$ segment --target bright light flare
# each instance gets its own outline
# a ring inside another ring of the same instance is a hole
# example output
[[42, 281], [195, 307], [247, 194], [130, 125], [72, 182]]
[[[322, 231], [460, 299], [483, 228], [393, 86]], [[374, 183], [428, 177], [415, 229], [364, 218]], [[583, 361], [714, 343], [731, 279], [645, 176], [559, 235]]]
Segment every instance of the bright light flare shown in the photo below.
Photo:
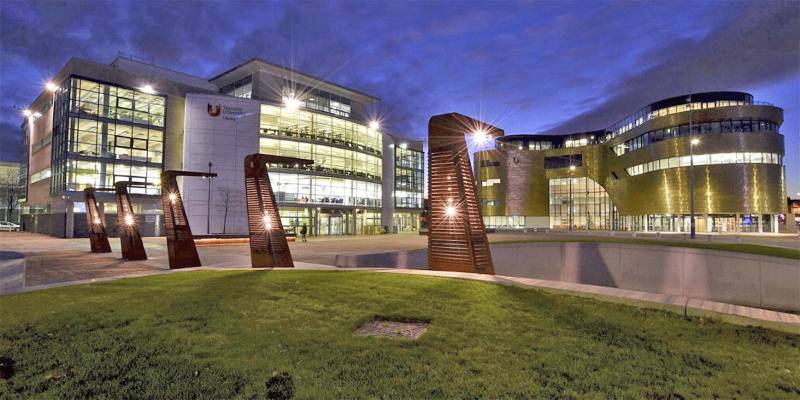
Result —
[[282, 99], [283, 103], [287, 110], [294, 111], [298, 110], [302, 104], [302, 101], [294, 97], [294, 94], [292, 94], [288, 96], [284, 96]]
[[446, 216], [452, 218], [456, 216], [457, 211], [455, 207], [455, 206], [450, 205], [445, 208], [445, 212]]
[[39, 112], [34, 112], [32, 116], [35, 118], [38, 118], [42, 116]]
[[33, 114], [29, 109], [25, 109], [24, 111], [23, 109], [23, 115], [27, 117], [31, 117]]
[[177, 199], [177, 195], [174, 193], [170, 193], [168, 196], [170, 203], [175, 204], [175, 203]]
[[155, 92], [155, 91], [152, 85], [148, 84], [145, 85], [139, 88], [140, 90], [141, 91], [148, 94], [154, 94]]
[[696, 145], [700, 143], [700, 140], [696, 138], [695, 138], [690, 141], [691, 145]]
[[99, 225], [101, 224], [101, 220], [99, 218], [95, 218], [94, 220], [94, 224]]
[[263, 217], [263, 219], [264, 229], [268, 231], [271, 230], [272, 230], [272, 223], [270, 218], [269, 215], [265, 214]]
[[369, 122], [369, 128], [373, 130], [377, 130], [380, 128], [380, 124], [379, 121], [375, 120], [373, 120]]
[[132, 215], [130, 214], [126, 214], [124, 218], [124, 221], [126, 225], [131, 226], [134, 224], [134, 219]]
[[574, 171], [576, 170], [576, 166], [574, 165], [570, 165], [569, 167], [570, 171]]
[[50, 92], [54, 92], [60, 88], [56, 85], [56, 84], [51, 81], [48, 81], [45, 86], [46, 90]]
[[482, 146], [487, 144], [490, 140], [490, 136], [486, 130], [482, 128], [478, 128], [472, 133], [472, 137], [473, 141], [476, 145]]

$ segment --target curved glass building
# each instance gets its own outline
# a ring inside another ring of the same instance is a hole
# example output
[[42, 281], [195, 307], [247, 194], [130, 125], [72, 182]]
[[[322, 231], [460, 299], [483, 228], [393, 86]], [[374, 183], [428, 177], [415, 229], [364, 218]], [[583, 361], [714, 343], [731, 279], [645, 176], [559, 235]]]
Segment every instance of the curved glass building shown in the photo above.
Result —
[[690, 173], [694, 174], [694, 210], [698, 232], [777, 232], [778, 214], [785, 212], [784, 141], [779, 129], [783, 121], [783, 110], [770, 104], [753, 101], [753, 95], [740, 92], [707, 92], [669, 98], [650, 104], [605, 129], [561, 135], [513, 135], [497, 138], [495, 149], [476, 153], [477, 183], [481, 197], [482, 210], [487, 226], [502, 229], [522, 229], [527, 228], [627, 230], [679, 232], [689, 231], [691, 210]]

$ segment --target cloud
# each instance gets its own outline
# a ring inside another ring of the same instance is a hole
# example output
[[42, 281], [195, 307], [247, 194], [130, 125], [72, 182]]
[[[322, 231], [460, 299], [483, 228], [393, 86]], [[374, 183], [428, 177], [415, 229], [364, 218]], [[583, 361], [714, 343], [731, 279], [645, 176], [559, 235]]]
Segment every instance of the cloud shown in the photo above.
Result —
[[603, 128], [653, 101], [694, 92], [722, 90], [742, 90], [784, 80], [800, 71], [800, 9], [795, 2], [758, 2], [735, 13], [717, 29], [701, 39], [683, 39], [668, 41], [662, 46], [644, 54], [640, 61], [650, 63], [651, 67], [613, 81], [604, 90], [611, 95], [603, 103], [553, 127], [554, 132], [569, 132]]

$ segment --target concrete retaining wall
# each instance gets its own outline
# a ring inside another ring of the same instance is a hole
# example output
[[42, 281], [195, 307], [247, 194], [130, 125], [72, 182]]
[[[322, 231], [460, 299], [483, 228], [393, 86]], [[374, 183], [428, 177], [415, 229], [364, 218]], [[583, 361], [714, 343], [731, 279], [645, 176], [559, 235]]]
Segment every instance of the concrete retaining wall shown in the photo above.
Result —
[[[632, 290], [673, 295], [757, 307], [800, 312], [800, 261], [791, 259], [712, 250], [662, 246], [602, 243], [562, 242], [544, 242], [540, 243], [493, 244], [491, 248], [496, 275], [503, 275], [613, 287]], [[337, 256], [337, 267], [366, 267], [427, 268], [427, 250], [389, 253]]]
[[0, 294], [8, 293], [13, 291], [17, 291], [23, 288], [25, 283], [25, 256], [21, 253], [5, 251], [0, 251]]

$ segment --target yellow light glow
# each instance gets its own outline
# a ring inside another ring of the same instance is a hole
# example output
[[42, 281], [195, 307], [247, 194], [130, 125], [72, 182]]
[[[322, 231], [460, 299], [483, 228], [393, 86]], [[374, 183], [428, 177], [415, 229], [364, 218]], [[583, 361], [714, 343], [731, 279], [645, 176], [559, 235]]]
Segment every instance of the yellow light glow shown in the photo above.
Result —
[[569, 169], [571, 170], [569, 171], [574, 171], [576, 170], [576, 166], [574, 165], [570, 165]]
[[690, 143], [693, 145], [696, 145], [700, 143], [700, 140], [696, 138], [694, 139], [692, 139]]
[[50, 92], [55, 92], [58, 88], [58, 87], [55, 83], [51, 82], [47, 82], [45, 86], [46, 90]]
[[446, 215], [451, 218], [456, 216], [456, 208], [453, 206], [447, 206], [445, 210]]
[[374, 130], [378, 130], [380, 128], [380, 124], [379, 121], [375, 120], [369, 122], [369, 128]]
[[33, 115], [33, 114], [29, 109], [25, 109], [24, 111], [23, 109], [23, 114], [27, 117], [29, 117]]
[[130, 226], [134, 224], [134, 219], [132, 215], [130, 214], [126, 214], [124, 218], [124, 221], [126, 225]]
[[170, 202], [173, 204], [175, 203], [177, 199], [177, 195], [174, 193], [170, 193], [168, 197]]

